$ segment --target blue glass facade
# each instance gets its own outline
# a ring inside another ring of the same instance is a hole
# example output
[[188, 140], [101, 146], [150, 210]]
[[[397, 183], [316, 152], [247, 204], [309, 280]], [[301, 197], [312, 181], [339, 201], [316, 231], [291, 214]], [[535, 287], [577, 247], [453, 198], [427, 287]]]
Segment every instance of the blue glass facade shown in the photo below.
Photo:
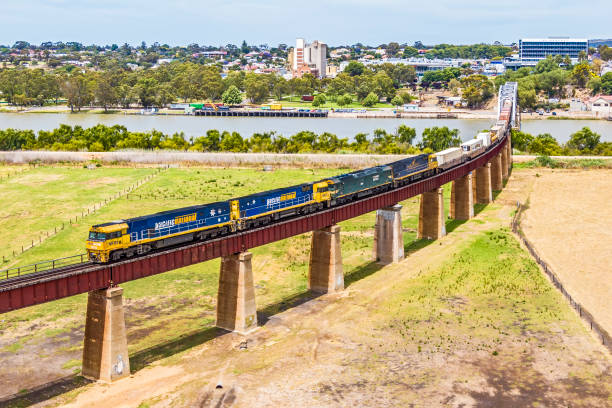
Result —
[[588, 40], [578, 39], [521, 39], [519, 42], [519, 55], [521, 59], [543, 59], [550, 55], [566, 55], [573, 59], [577, 59], [581, 50], [588, 54]]

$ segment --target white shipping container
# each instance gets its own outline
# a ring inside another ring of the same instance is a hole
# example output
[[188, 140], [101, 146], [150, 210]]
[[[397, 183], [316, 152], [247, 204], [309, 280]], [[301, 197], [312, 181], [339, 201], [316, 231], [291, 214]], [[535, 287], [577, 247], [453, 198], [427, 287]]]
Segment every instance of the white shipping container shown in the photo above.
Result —
[[452, 162], [458, 159], [461, 159], [462, 155], [462, 149], [457, 147], [453, 147], [442, 151], [435, 154], [436, 158], [437, 158], [438, 166], [442, 166]]
[[468, 152], [480, 149], [483, 145], [483, 141], [480, 139], [473, 139], [463, 143], [462, 144], [461, 146], [464, 152]]
[[482, 132], [477, 135], [477, 139], [483, 140], [482, 141], [484, 146], [486, 147], [490, 146], [491, 142], [490, 136], [490, 132]]

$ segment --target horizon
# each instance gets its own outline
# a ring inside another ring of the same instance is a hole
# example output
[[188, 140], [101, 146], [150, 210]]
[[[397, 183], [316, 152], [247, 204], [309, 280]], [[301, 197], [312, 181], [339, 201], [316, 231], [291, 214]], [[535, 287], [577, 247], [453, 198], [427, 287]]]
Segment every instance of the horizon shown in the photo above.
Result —
[[[612, 33], [607, 34], [598, 30], [608, 30], [612, 5], [609, 1], [595, 0], [586, 8], [573, 2], [544, 0], [535, 5], [525, 0], [519, 0], [511, 6], [499, 5], [492, 7], [479, 0], [468, 0], [460, 4], [445, 0], [435, 4], [406, 6], [398, 0], [383, 0], [377, 4], [363, 1], [336, 0], [322, 7], [289, 7], [277, 0], [268, 0], [254, 4], [241, 0], [230, 0], [224, 3], [193, 4], [184, 0], [174, 1], [170, 7], [158, 0], [136, 0], [127, 4], [116, 0], [110, 0], [102, 4], [89, 0], [83, 0], [77, 4], [64, 0], [33, 0], [27, 4], [12, 2], [6, 5], [0, 18], [0, 25], [4, 28], [0, 43], [10, 45], [23, 40], [35, 45], [44, 42], [77, 42], [88, 45], [130, 44], [137, 47], [141, 42], [185, 46], [191, 43], [217, 47], [245, 42], [252, 45], [294, 44], [295, 38], [317, 39], [333, 47], [360, 43], [373, 46], [393, 42], [412, 44], [419, 40], [425, 45], [446, 44], [459, 45], [492, 44], [496, 41], [506, 44], [516, 43], [521, 38], [544, 38], [562, 36], [575, 38], [604, 39], [612, 38]], [[307, 22], [303, 25], [287, 23], [295, 20]]]

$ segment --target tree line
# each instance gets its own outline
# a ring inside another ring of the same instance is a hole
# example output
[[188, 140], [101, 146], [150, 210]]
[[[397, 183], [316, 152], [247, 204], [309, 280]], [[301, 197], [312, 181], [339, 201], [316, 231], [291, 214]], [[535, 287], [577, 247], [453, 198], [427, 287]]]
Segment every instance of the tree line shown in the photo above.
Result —
[[559, 144], [557, 140], [548, 133], [542, 134], [535, 136], [525, 132], [512, 130], [512, 147], [522, 152], [533, 154], [551, 156], [574, 156], [583, 155], [612, 156], [612, 142], [601, 142], [601, 135], [597, 134], [587, 127], [583, 127], [582, 129], [572, 134], [566, 144]]
[[454, 146], [460, 146], [459, 130], [446, 127], [435, 127], [424, 129], [421, 143], [414, 143], [417, 135], [415, 129], [402, 124], [392, 133], [379, 128], [371, 135], [364, 133], [357, 134], [352, 141], [327, 132], [319, 134], [309, 131], [302, 131], [288, 137], [273, 132], [255, 133], [249, 138], [244, 138], [237, 132], [210, 130], [203, 136], [187, 138], [182, 132], [169, 135], [156, 130], [148, 132], [130, 132], [124, 126], [116, 125], [111, 127], [100, 124], [87, 128], [64, 125], [50, 131], [39, 131], [10, 129], [0, 130], [0, 151], [30, 150], [79, 151], [101, 152], [127, 149], [196, 151], [201, 152], [263, 152], [286, 153], [341, 153], [345, 152], [387, 154], [411, 154], [438, 151]]
[[179, 100], [189, 102], [197, 100], [222, 101], [233, 104], [242, 103], [243, 96], [252, 103], [262, 103], [272, 96], [279, 100], [288, 95], [311, 95], [315, 93], [323, 93], [328, 100], [347, 105], [355, 99], [362, 101], [369, 97], [377, 103], [381, 98], [390, 101], [398, 94], [398, 90], [407, 84], [413, 85], [417, 78], [414, 68], [406, 65], [383, 64], [369, 68], [359, 64], [333, 78], [319, 79], [310, 74], [288, 80], [275, 74], [257, 74], [234, 70], [222, 78], [220, 68], [215, 65], [202, 65], [189, 62], [175, 62], [152, 69], [134, 71], [121, 69], [106, 71], [85, 71], [72, 66], [56, 70], [12, 68], [0, 70], [0, 91], [9, 104], [23, 106], [55, 104], [63, 97], [74, 112], [86, 106], [95, 105], [107, 109], [115, 107], [128, 108], [135, 105], [145, 107], [162, 107]]

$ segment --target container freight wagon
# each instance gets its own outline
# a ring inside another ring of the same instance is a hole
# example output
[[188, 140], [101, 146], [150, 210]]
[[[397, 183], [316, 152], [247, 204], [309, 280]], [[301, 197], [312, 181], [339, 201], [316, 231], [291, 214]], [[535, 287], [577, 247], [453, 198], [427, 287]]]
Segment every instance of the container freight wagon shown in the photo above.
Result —
[[366, 169], [338, 176], [332, 178], [329, 188], [331, 192], [331, 199], [337, 203], [341, 203], [350, 201], [354, 198], [358, 198], [386, 190], [393, 185], [393, 175], [391, 166], [385, 165]]
[[300, 211], [301, 207], [308, 206], [313, 203], [313, 183], [303, 184], [259, 193], [231, 200], [230, 201], [235, 211], [239, 210], [239, 219], [247, 226], [262, 223], [260, 222], [254, 222], [253, 219], [260, 221], [267, 222], [296, 214]]
[[477, 139], [472, 139], [468, 141], [461, 144], [461, 147], [463, 151], [463, 155], [471, 160], [472, 159], [485, 151], [485, 147], [482, 139], [476, 138]]
[[229, 202], [219, 202], [209, 204], [187, 207], [119, 221], [92, 226], [87, 244], [87, 248], [92, 261], [103, 262], [146, 253], [152, 250], [176, 245], [192, 241], [197, 239], [201, 240], [227, 233], [233, 230]]
[[434, 162], [430, 161], [430, 154], [422, 154], [417, 156], [411, 157], [387, 164], [392, 168], [393, 178], [400, 185], [422, 178], [430, 168], [434, 168]]
[[442, 170], [446, 170], [459, 164], [463, 162], [463, 158], [462, 149], [457, 147], [453, 147], [434, 154], [437, 161], [438, 168], [441, 168]]

